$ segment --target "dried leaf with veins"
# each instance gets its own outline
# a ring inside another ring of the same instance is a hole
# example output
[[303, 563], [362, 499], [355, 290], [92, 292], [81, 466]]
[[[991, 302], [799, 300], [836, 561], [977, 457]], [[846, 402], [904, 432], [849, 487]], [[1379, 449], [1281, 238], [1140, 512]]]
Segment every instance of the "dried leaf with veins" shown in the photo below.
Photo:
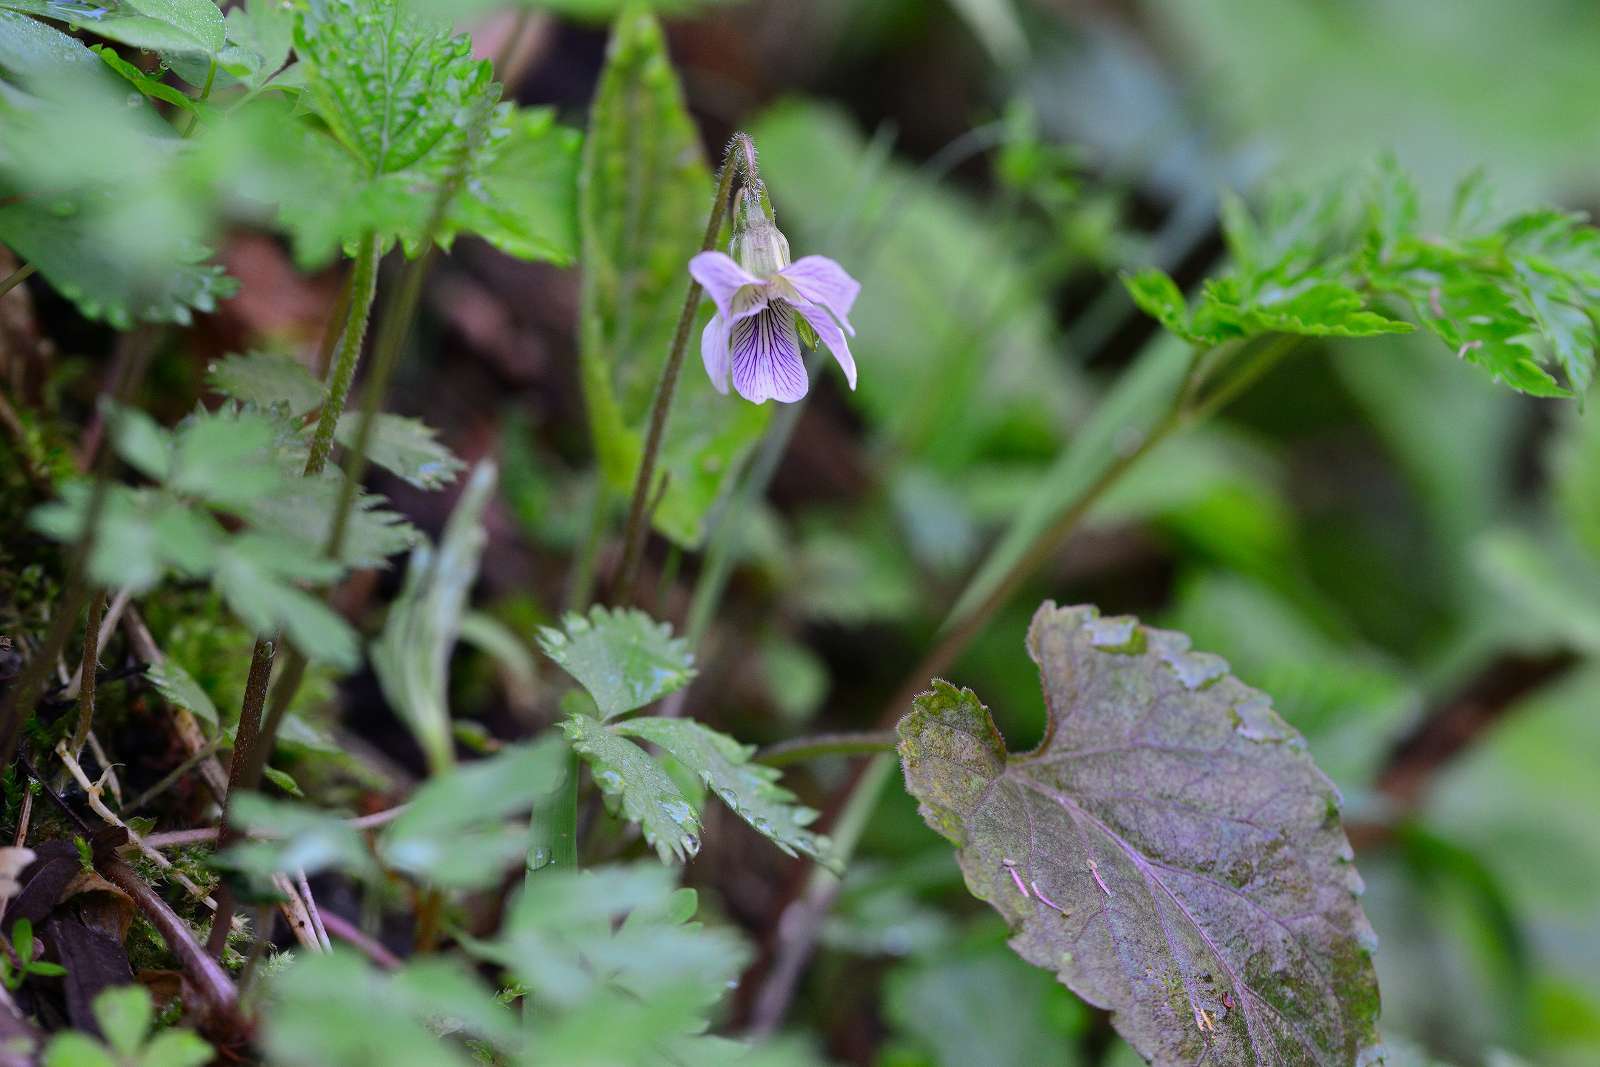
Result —
[[1184, 635], [1143, 627], [1133, 618], [1101, 618], [1093, 607], [1058, 608], [1047, 601], [1033, 619], [1027, 646], [1041, 670], [1050, 715], [1045, 740], [1035, 751], [1012, 756], [977, 696], [938, 680], [898, 727], [907, 783], [929, 825], [956, 844], [969, 889], [1000, 911], [1016, 932], [1010, 944], [1024, 959], [1050, 969], [1083, 999], [1112, 1011], [1116, 1028], [1154, 1064], [1349, 1065], [1376, 1057], [1377, 983], [1371, 960], [1375, 939], [1357, 900], [1362, 888], [1340, 820], [1338, 791], [1313, 763], [1300, 736], [1274, 713], [1266, 696], [1236, 680], [1219, 657], [1192, 652]]

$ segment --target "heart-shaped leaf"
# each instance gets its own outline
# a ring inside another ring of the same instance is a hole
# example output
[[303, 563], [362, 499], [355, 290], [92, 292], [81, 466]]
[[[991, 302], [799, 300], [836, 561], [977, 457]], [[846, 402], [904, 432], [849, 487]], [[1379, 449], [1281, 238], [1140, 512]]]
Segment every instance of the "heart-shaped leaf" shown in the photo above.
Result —
[[906, 781], [929, 825], [955, 843], [969, 889], [1000, 911], [1015, 931], [1011, 944], [1024, 959], [1051, 970], [1088, 1002], [1112, 1010], [1115, 1027], [1154, 1064], [1349, 1065], [1373, 1054], [1379, 993], [1371, 959], [1375, 939], [1357, 900], [1362, 887], [1339, 818], [1340, 796], [1264, 696], [1233, 678], [1221, 658], [1192, 652], [1184, 635], [1143, 627], [1133, 618], [1101, 618], [1093, 607], [1058, 608], [1047, 601], [1034, 618], [1027, 645], [1041, 672], [1050, 715], [1044, 743], [1032, 752], [1011, 756], [987, 711], [972, 692], [937, 681], [899, 726]]

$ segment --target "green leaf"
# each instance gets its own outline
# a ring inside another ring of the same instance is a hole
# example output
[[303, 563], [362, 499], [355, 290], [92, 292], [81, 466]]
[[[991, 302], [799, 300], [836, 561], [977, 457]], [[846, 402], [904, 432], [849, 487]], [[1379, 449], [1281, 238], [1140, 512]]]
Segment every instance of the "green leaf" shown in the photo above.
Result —
[[153, 77], [122, 58], [113, 50], [104, 46], [95, 46], [91, 48], [107, 66], [130, 83], [144, 96], [169, 103], [195, 114], [199, 113], [194, 101], [182, 92]]
[[1158, 321], [1171, 332], [1194, 343], [1202, 343], [1189, 326], [1189, 313], [1186, 300], [1174, 280], [1162, 270], [1149, 268], [1122, 277], [1123, 284], [1138, 307]]
[[597, 705], [604, 720], [631, 712], [684, 687], [694, 677], [693, 656], [684, 640], [673, 638], [670, 625], [656, 622], [638, 609], [609, 609], [595, 605], [586, 617], [572, 612], [565, 616], [561, 630], [545, 627], [539, 630], [539, 644], [544, 653], [584, 686]]
[[475, 233], [505, 253], [520, 259], [569, 264], [577, 257], [577, 178], [582, 134], [557, 123], [551, 109], [501, 109], [483, 146], [474, 153], [471, 172], [458, 196], [453, 199], [440, 230], [439, 242], [448, 249], [457, 233]]
[[[94, 581], [108, 587], [128, 588], [140, 593], [156, 584], [170, 569], [190, 577], [203, 577], [210, 574], [224, 535], [212, 518], [163, 493], [111, 485], [107, 490], [89, 569]], [[81, 541], [93, 488], [88, 481], [75, 481], [62, 486], [60, 500], [40, 506], [29, 516], [32, 527], [65, 544]]]
[[[371, 462], [390, 471], [411, 485], [424, 490], [435, 490], [450, 484], [466, 465], [437, 439], [435, 430], [420, 420], [379, 412], [374, 417], [367, 455]], [[354, 446], [363, 415], [359, 412], [348, 412], [339, 419], [335, 438], [348, 449]]]
[[341, 568], [315, 556], [308, 556], [299, 545], [258, 533], [247, 533], [233, 537], [219, 552], [214, 581], [232, 610], [259, 637], [269, 637], [281, 630], [309, 660], [344, 670], [354, 669], [360, 659], [357, 637], [346, 622], [318, 598], [293, 585], [298, 581], [324, 582], [337, 577]]
[[44, 1067], [120, 1067], [109, 1051], [84, 1033], [73, 1031], [63, 1031], [52, 1037], [43, 1059]]
[[223, 47], [225, 34], [223, 14], [211, 0], [20, 0], [0, 0], [0, 7], [62, 21], [100, 37], [148, 51], [215, 54]]
[[981, 944], [952, 946], [896, 967], [886, 977], [884, 1002], [886, 1018], [894, 1028], [934, 1054], [930, 1063], [943, 1067], [965, 1067], [972, 1064], [1022, 1064], [1036, 1061], [1042, 1049], [1050, 1048], [1050, 1061], [1063, 1067], [1074, 1067], [1083, 1062], [1076, 1053], [1088, 1013], [1064, 989], [1022, 961], [1000, 941]]
[[208, 311], [237, 288], [217, 267], [207, 264], [205, 213], [196, 211], [182, 182], [174, 180], [173, 165], [185, 144], [146, 100], [129, 96], [129, 85], [76, 39], [0, 5], [0, 78], [5, 79], [0, 112], [7, 134], [0, 150], [0, 237], [86, 315], [126, 329], [137, 321], [189, 323], [193, 308]]
[[170, 656], [146, 668], [146, 676], [164, 698], [216, 727], [220, 726], [220, 718], [217, 710], [209, 695], [183, 666]]
[[235, 846], [220, 857], [228, 866], [263, 878], [302, 870], [309, 874], [332, 869], [360, 878], [377, 877], [378, 869], [360, 832], [345, 819], [325, 811], [293, 801], [279, 800], [252, 793], [243, 793], [230, 801], [230, 821], [258, 838]]
[[816, 818], [816, 812], [797, 804], [793, 794], [777, 784], [781, 775], [776, 769], [749, 762], [754, 749], [690, 719], [645, 717], [616, 722], [609, 727], [612, 731], [650, 742], [673, 756], [739, 817], [789, 855], [803, 854], [823, 862], [829, 862], [829, 840], [805, 828]]
[[[748, 955], [735, 936], [725, 929], [706, 929], [686, 921], [693, 912], [693, 895], [678, 890], [674, 871], [650, 863], [622, 866], [548, 870], [529, 880], [507, 916], [498, 941], [474, 948], [509, 967], [530, 989], [533, 1004], [567, 1012], [607, 993], [621, 993], [646, 1004], [664, 996], [683, 995], [690, 1015], [721, 998], [746, 961]], [[670, 1036], [656, 1031], [651, 1037], [657, 1041]], [[627, 1062], [671, 1062], [645, 1059]]]
[[448, 694], [448, 664], [487, 537], [482, 520], [496, 485], [496, 468], [491, 460], [477, 466], [442, 535], [437, 551], [423, 544], [413, 552], [402, 592], [390, 610], [382, 635], [372, 648], [373, 664], [387, 700], [413, 733], [435, 772], [449, 766], [452, 756]]
[[235, 511], [279, 489], [283, 478], [269, 457], [278, 431], [274, 421], [255, 413], [224, 409], [215, 413], [200, 413], [184, 421], [175, 434], [170, 473], [166, 479], [167, 488], [182, 495], [196, 497], [218, 508]]
[[20, 918], [14, 923], [11, 932], [10, 938], [12, 949], [21, 968], [26, 971], [33, 958], [33, 931], [31, 921], [25, 918]]
[[[334, 516], [344, 480], [343, 472], [330, 465], [320, 476], [300, 477], [299, 464], [294, 463], [275, 493], [252, 500], [238, 511], [255, 530], [281, 540], [295, 542], [314, 558], [320, 558], [327, 548]], [[397, 513], [385, 508], [386, 498], [359, 490], [348, 517], [340, 560], [349, 567], [383, 567], [391, 556], [411, 548], [419, 536], [416, 530]]]
[[243, 5], [235, 5], [226, 15], [226, 33], [228, 44], [220, 58], [225, 68], [251, 90], [258, 90], [279, 74], [288, 58], [293, 41], [295, 13], [293, 8], [276, 0], [247, 0]]
[[323, 400], [323, 387], [303, 364], [287, 353], [268, 351], [254, 351], [246, 354], [231, 354], [210, 365], [207, 372], [207, 381], [211, 388], [223, 396], [265, 408], [283, 404], [291, 416], [303, 415], [318, 407]]
[[95, 997], [92, 1006], [93, 1014], [109, 1046], [120, 1055], [128, 1057], [136, 1053], [142, 1045], [153, 1020], [153, 1011], [150, 994], [144, 987], [135, 984], [110, 988]]
[[286, 772], [269, 766], [263, 768], [262, 772], [265, 779], [287, 794], [298, 799], [305, 799], [305, 794], [294, 777]]
[[564, 720], [560, 726], [579, 755], [589, 764], [593, 779], [607, 797], [614, 801], [628, 820], [640, 824], [647, 842], [655, 848], [663, 863], [682, 862], [698, 853], [700, 821], [695, 809], [663, 767], [640, 746], [609, 729], [606, 723], [589, 715], [575, 714]]
[[1013, 757], [975, 695], [938, 680], [899, 727], [907, 783], [929, 825], [956, 844], [967, 886], [1006, 918], [1022, 958], [1052, 970], [1087, 1002], [1111, 1010], [1113, 1025], [1147, 1058], [1158, 1064], [1216, 1062], [1351, 1063], [1371, 1054], [1376, 1043], [1377, 985], [1370, 957], [1375, 938], [1358, 904], [1360, 884], [1339, 819], [1339, 796], [1265, 697], [1232, 678], [1221, 658], [1191, 652], [1183, 635], [1141, 627], [1134, 618], [1100, 618], [1093, 608], [1058, 608], [1047, 602], [1035, 617], [1027, 644], [1042, 673], [1050, 719], [1040, 748]]
[[152, 255], [130, 260], [108, 255], [100, 202], [48, 201], [32, 198], [0, 207], [0, 240], [36, 268], [61, 294], [71, 300], [88, 319], [103, 320], [120, 329], [128, 329], [137, 322], [191, 324], [193, 311], [215, 311], [218, 301], [236, 294], [239, 285], [219, 266], [207, 263], [211, 251], [195, 244], [166, 249], [170, 256]]
[[155, 1036], [145, 1047], [140, 1057], [138, 1067], [202, 1067], [211, 1062], [215, 1053], [213, 1047], [198, 1035], [188, 1030], [167, 1030]]
[[263, 1015], [264, 1041], [272, 1062], [287, 1067], [327, 1067], [331, 1064], [395, 1067], [470, 1067], [482, 1061], [468, 1055], [457, 1042], [441, 1039], [440, 1022], [505, 1047], [515, 1047], [520, 1039], [518, 1021], [477, 978], [449, 961], [434, 957], [411, 961], [398, 972], [382, 972], [344, 949], [300, 956], [272, 981], [273, 1010]]
[[434, 235], [446, 249], [459, 234], [476, 232], [507, 253], [524, 258], [569, 262], [576, 252], [575, 189], [577, 134], [556, 124], [551, 113], [501, 104], [489, 61], [473, 59], [468, 38], [450, 35], [448, 24], [416, 17], [396, 0], [327, 0], [302, 19], [295, 38], [310, 105], [333, 136], [308, 128], [287, 168], [276, 166], [272, 184], [303, 265], [320, 263], [369, 232], [415, 255], [438, 210], [440, 195], [452, 192]]
[[[578, 208], [583, 267], [580, 319], [580, 366], [586, 404], [600, 466], [614, 489], [626, 491], [634, 480], [651, 402], [690, 284], [686, 263], [699, 248], [714, 186], [658, 23], [644, 8], [630, 6], [617, 18], [591, 114], [583, 155]], [[661, 467], [670, 478], [654, 522], [662, 532], [689, 548], [703, 540], [705, 515], [737, 471], [741, 457], [763, 431], [769, 410], [721, 398], [705, 377], [692, 369], [682, 375], [662, 451]]]
[[527, 850], [527, 825], [506, 824], [506, 817], [530, 809], [541, 798], [553, 791], [564, 778], [564, 747], [552, 739], [531, 745], [509, 746], [496, 755], [434, 776], [413, 796], [405, 811], [382, 833], [378, 850], [387, 866], [410, 874], [420, 881], [449, 889], [487, 889], [499, 884], [508, 868], [521, 862]]

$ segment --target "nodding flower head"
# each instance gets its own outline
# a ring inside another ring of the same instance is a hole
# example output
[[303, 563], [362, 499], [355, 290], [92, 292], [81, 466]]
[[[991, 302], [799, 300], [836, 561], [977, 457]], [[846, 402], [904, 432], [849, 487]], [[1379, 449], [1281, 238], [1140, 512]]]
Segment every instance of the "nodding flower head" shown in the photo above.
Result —
[[747, 188], [742, 194], [735, 216], [732, 256], [717, 252], [701, 252], [689, 262], [690, 273], [715, 302], [716, 311], [702, 335], [702, 357], [714, 387], [726, 395], [730, 377], [737, 392], [754, 403], [799, 401], [808, 391], [807, 373], [800, 349], [799, 330], [805, 327], [832, 352], [852, 390], [856, 385], [856, 367], [845, 336], [855, 334], [847, 318], [861, 286], [834, 261], [822, 256], [807, 256], [790, 263], [788, 242], [769, 215], [758, 191]]

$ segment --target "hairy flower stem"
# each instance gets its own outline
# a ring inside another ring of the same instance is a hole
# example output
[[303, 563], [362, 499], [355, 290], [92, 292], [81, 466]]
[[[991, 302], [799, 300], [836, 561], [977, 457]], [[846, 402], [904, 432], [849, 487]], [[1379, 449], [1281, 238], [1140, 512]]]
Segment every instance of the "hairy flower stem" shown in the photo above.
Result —
[[[624, 553], [613, 592], [620, 601], [632, 602], [649, 525], [648, 504], [656, 483], [655, 473], [668, 417], [702, 291], [699, 281], [691, 280], [670, 350], [655, 391], [646, 438], [632, 494], [624, 538]], [[710, 251], [715, 246], [738, 179], [750, 188], [762, 189], [752, 140], [745, 134], [736, 132], [725, 149], [723, 163], [704, 238], [698, 252]]]
[[[267, 700], [276, 639], [259, 637], [253, 648], [250, 674], [230, 764], [227, 794], [223, 798], [219, 849], [232, 842], [228, 818], [232, 799], [238, 792], [253, 790], [258, 786], [285, 708], [304, 675], [305, 659], [296, 649], [288, 656], [270, 712], [263, 720], [263, 707]], [[380, 244], [376, 237], [364, 238], [352, 268], [348, 299], [319, 418], [303, 473], [307, 478], [322, 475], [331, 452], [335, 435], [359, 361], [375, 296]], [[235, 896], [226, 882], [219, 894], [210, 948], [219, 957], [236, 907]]]
[[71, 741], [71, 750], [75, 758], [79, 757], [87, 741], [94, 717], [99, 653], [99, 635], [106, 608], [106, 595], [104, 589], [96, 589], [90, 595], [80, 672], [80, 682], [77, 723]]
[[319, 417], [304, 472], [307, 477], [319, 475], [325, 467], [331, 453], [338, 422], [342, 415], [358, 364], [375, 295], [379, 245], [377, 238], [363, 239], [352, 269], [351, 294]]

